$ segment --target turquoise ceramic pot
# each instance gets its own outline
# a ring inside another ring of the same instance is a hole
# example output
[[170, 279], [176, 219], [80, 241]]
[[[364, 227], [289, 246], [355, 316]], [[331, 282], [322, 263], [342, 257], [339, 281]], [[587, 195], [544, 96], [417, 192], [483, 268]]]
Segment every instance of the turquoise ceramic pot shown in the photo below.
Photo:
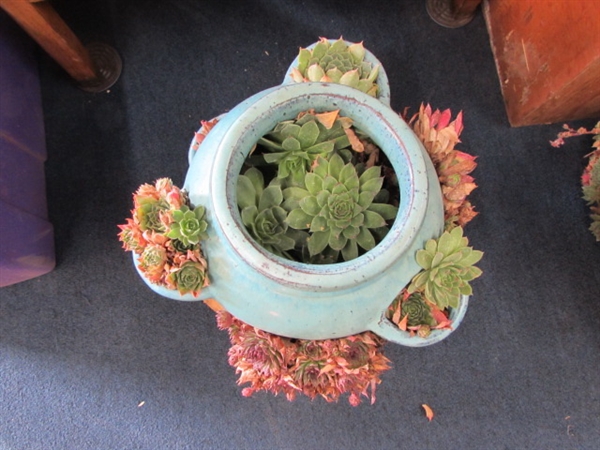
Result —
[[[211, 284], [197, 298], [147, 283], [153, 290], [166, 297], [181, 300], [200, 300], [215, 298], [234, 316], [247, 323], [271, 333], [295, 338], [314, 339], [338, 338], [370, 330], [388, 340], [407, 346], [423, 346], [435, 343], [446, 337], [452, 330], [434, 330], [428, 338], [410, 337], [385, 318], [385, 312], [395, 297], [420, 270], [415, 260], [416, 251], [423, 248], [427, 240], [441, 236], [444, 224], [442, 197], [437, 174], [423, 146], [405, 122], [384, 103], [352, 88], [336, 84], [316, 83], [282, 84], [261, 92], [246, 100], [222, 117], [203, 142], [193, 158], [184, 184], [193, 205], [205, 205], [207, 213], [209, 239], [203, 242], [203, 249], [208, 261]], [[359, 258], [343, 263], [327, 265], [311, 265], [290, 261], [271, 254], [254, 242], [242, 224], [236, 201], [236, 183], [243, 163], [255, 143], [279, 122], [293, 118], [301, 112], [312, 108], [318, 111], [340, 109], [342, 115], [353, 119], [356, 127], [367, 133], [386, 154], [398, 177], [401, 198], [397, 217], [388, 234], [375, 248]], [[460, 307], [450, 315], [455, 329], [466, 312], [468, 298], [464, 297]]]

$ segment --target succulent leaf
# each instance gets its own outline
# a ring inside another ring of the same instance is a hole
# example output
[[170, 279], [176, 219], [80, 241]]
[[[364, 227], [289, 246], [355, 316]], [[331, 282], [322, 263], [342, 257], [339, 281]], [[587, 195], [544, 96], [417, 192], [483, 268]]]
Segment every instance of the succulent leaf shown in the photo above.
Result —
[[348, 46], [348, 50], [352, 57], [355, 63], [360, 63], [363, 61], [366, 54], [366, 50], [363, 45], [362, 42], [360, 43], [355, 43]]
[[354, 69], [347, 72], [341, 77], [339, 83], [345, 85], [356, 88], [358, 88], [360, 79], [360, 77], [358, 69]]
[[[257, 197], [257, 193], [250, 175], [249, 174], [239, 177], [236, 189], [237, 200], [238, 206], [242, 209], [256, 204]], [[260, 175], [260, 171], [251, 168], [248, 172], [252, 170], [257, 171]], [[260, 177], [262, 181], [262, 173]]]
[[312, 64], [307, 70], [306, 74], [309, 81], [311, 81], [315, 82], [319, 81], [324, 77], [325, 73], [321, 66], [317, 64]]

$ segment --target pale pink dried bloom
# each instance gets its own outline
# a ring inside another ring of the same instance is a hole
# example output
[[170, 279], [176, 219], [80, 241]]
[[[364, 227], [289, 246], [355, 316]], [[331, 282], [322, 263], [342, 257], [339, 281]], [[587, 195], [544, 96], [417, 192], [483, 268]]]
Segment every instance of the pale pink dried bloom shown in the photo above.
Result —
[[118, 234], [119, 240], [122, 242], [124, 250], [131, 251], [139, 253], [143, 251], [147, 243], [139, 226], [132, 218], [126, 218], [127, 223], [123, 225], [117, 225], [121, 231]]
[[241, 391], [244, 396], [249, 396], [258, 391], [266, 391], [276, 394], [284, 394], [291, 402], [299, 392], [313, 399], [319, 396], [330, 402], [336, 401], [344, 394], [349, 394], [349, 402], [353, 405], [359, 404], [362, 395], [374, 402], [376, 385], [380, 383], [380, 375], [390, 368], [390, 362], [382, 353], [383, 340], [370, 332], [363, 333], [345, 338], [316, 341], [286, 338], [274, 335], [250, 326], [235, 318], [229, 313], [222, 311], [217, 314], [218, 327], [228, 331], [232, 345], [228, 353], [230, 363], [239, 375], [238, 384], [251, 383]]
[[451, 229], [457, 225], [463, 226], [477, 215], [471, 204], [465, 205], [467, 196], [477, 187], [473, 178], [469, 175], [476, 167], [475, 157], [455, 149], [455, 145], [460, 142], [459, 137], [463, 130], [463, 123], [462, 112], [459, 112], [454, 121], [450, 121], [452, 116], [450, 109], [432, 111], [431, 106], [421, 104], [419, 112], [413, 116], [409, 122], [416, 134], [422, 142], [436, 168], [442, 189], [446, 227]]

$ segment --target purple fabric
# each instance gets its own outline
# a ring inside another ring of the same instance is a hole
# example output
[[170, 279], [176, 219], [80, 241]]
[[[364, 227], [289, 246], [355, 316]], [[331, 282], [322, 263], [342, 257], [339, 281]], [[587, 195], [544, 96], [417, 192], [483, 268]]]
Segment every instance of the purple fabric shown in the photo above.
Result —
[[37, 277], [52, 270], [55, 263], [52, 225], [47, 221], [47, 208], [44, 165], [46, 150], [40, 84], [34, 44], [14, 22], [3, 13], [0, 16], [0, 118], [0, 287]]
[[0, 200], [0, 287], [31, 279], [49, 272], [55, 267], [54, 249], [53, 228], [49, 222]]
[[38, 67], [35, 55], [35, 43], [8, 17], [0, 10], [0, 85], [0, 135], [4, 140], [7, 136], [34, 154], [41, 160], [46, 160], [46, 152], [45, 137]]

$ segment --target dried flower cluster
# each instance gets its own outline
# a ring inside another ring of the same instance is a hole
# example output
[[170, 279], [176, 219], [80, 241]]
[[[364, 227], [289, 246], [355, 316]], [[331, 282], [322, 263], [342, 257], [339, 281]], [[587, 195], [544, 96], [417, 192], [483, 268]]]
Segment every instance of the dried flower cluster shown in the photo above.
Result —
[[376, 387], [381, 381], [380, 375], [390, 368], [390, 361], [382, 353], [383, 340], [373, 333], [367, 332], [343, 338], [317, 341], [287, 338], [271, 334], [246, 324], [225, 311], [217, 312], [218, 328], [228, 331], [232, 346], [228, 352], [229, 362], [240, 375], [238, 384], [251, 383], [241, 391], [244, 396], [250, 396], [258, 391], [267, 391], [276, 395], [282, 393], [292, 402], [300, 392], [312, 399], [319, 396], [330, 402], [338, 401], [341, 396], [347, 394], [349, 403], [354, 406], [360, 404], [362, 395], [374, 403]]
[[449, 230], [458, 225], [463, 227], [477, 215], [467, 197], [477, 186], [474, 181], [473, 177], [469, 175], [476, 167], [475, 157], [455, 149], [455, 145], [460, 142], [459, 137], [463, 129], [462, 112], [459, 112], [455, 119], [451, 122], [451, 111], [447, 109], [443, 111], [438, 110], [432, 111], [431, 106], [422, 104], [418, 113], [413, 116], [409, 122], [417, 136], [420, 138], [432, 160], [438, 174], [442, 190], [445, 213], [446, 230]]
[[564, 139], [575, 136], [590, 134], [594, 135], [593, 151], [586, 156], [589, 160], [587, 165], [583, 172], [581, 179], [582, 184], [583, 198], [589, 203], [591, 212], [590, 217], [592, 221], [590, 229], [597, 241], [600, 241], [600, 121], [590, 131], [585, 128], [573, 129], [566, 124], [562, 126], [566, 131], [559, 133], [556, 140], [550, 142], [552, 146], [559, 147], [564, 144]]
[[119, 226], [120, 230], [119, 237], [126, 251], [131, 251], [139, 255], [138, 268], [150, 282], [167, 288], [177, 290], [182, 294], [191, 293], [196, 296], [208, 284], [207, 263], [200, 249], [200, 240], [206, 237], [207, 224], [204, 218], [204, 208], [199, 206], [191, 210], [186, 193], [173, 184], [169, 178], [161, 178], [156, 181], [154, 185], [142, 184], [133, 195], [134, 205], [131, 218], [126, 219], [127, 223]]

